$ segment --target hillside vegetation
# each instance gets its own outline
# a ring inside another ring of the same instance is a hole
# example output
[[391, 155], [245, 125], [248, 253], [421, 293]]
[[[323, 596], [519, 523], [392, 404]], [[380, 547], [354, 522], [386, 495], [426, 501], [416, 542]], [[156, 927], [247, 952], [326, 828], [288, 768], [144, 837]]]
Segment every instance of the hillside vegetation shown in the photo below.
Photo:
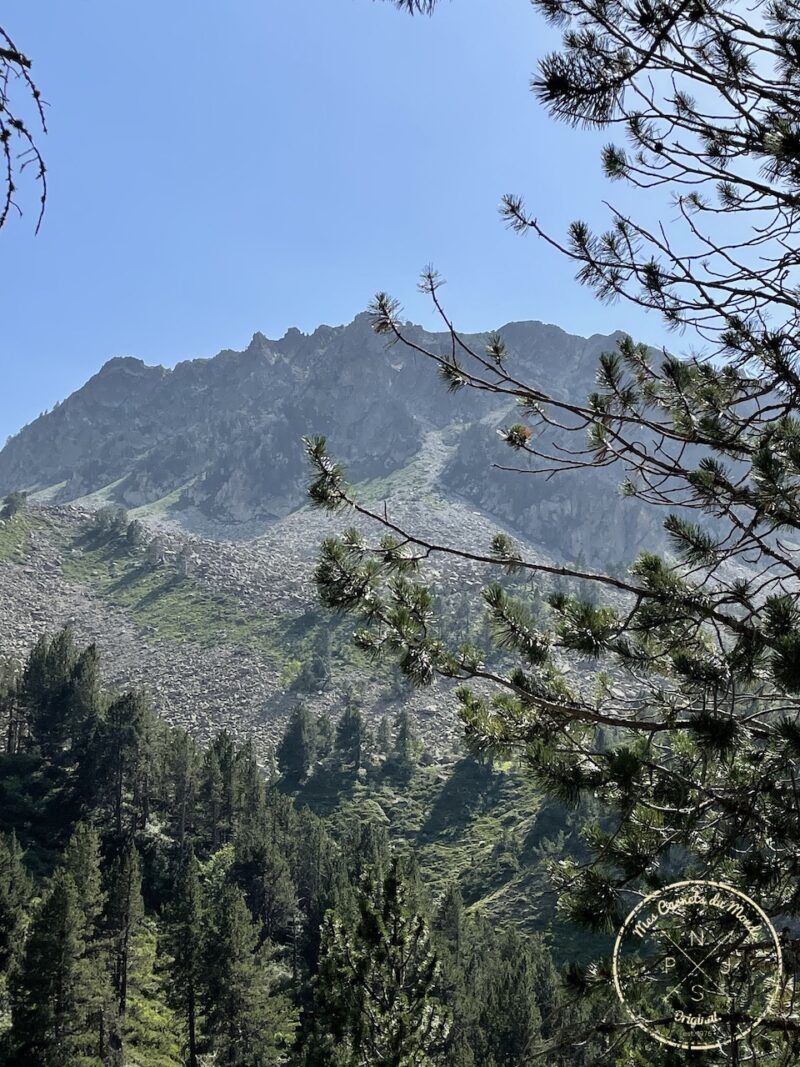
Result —
[[[94, 646], [80, 648], [66, 630], [37, 643], [21, 670], [3, 673], [0, 696], [5, 753], [0, 758], [0, 1056], [8, 1065], [79, 1063], [85, 1067], [194, 1065], [207, 1056], [230, 1067], [329, 1067], [337, 1050], [365, 1042], [378, 1051], [394, 1041], [399, 1020], [409, 1049], [424, 1049], [431, 1065], [500, 1067], [539, 1047], [554, 1065], [585, 1067], [602, 1062], [595, 1041], [562, 1051], [591, 1020], [590, 1004], [573, 1005], [562, 984], [547, 938], [523, 932], [533, 926], [548, 935], [551, 924], [530, 887], [541, 882], [549, 833], [572, 835], [565, 813], [544, 807], [512, 767], [494, 767], [461, 753], [444, 766], [432, 762], [405, 712], [371, 732], [352, 701], [335, 721], [298, 706], [277, 749], [277, 769], [260, 768], [251, 745], [239, 746], [223, 731], [207, 749], [157, 720], [142, 695], [105, 688]], [[341, 980], [358, 958], [367, 961], [375, 982], [393, 991], [390, 1011], [370, 990]]]

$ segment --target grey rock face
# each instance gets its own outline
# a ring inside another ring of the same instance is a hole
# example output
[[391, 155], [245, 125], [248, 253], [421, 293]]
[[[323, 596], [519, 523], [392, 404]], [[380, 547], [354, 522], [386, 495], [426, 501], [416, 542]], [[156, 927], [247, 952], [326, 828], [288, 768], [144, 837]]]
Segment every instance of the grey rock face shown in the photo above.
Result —
[[[244, 352], [224, 351], [213, 358], [182, 362], [170, 370], [129, 358], [112, 359], [78, 391], [15, 435], [0, 453], [0, 494], [17, 488], [48, 489], [55, 502], [73, 501], [103, 489], [107, 499], [133, 509], [170, 497], [171, 515], [193, 529], [240, 529], [243, 537], [285, 517], [304, 502], [307, 473], [300, 440], [305, 433], [325, 433], [333, 453], [346, 463], [353, 481], [380, 478], [404, 468], [418, 456], [429, 433], [451, 428], [454, 447], [437, 476], [436, 492], [465, 500], [517, 530], [527, 541], [570, 559], [616, 563], [629, 558], [654, 533], [655, 523], [635, 506], [614, 496], [617, 474], [607, 471], [546, 480], [499, 474], [491, 464], [509, 462], [509, 453], [494, 431], [512, 414], [487, 396], [466, 389], [452, 397], [439, 382], [431, 362], [398, 344], [389, 348], [372, 331], [366, 313], [345, 327], [322, 326], [308, 336], [295, 329], [273, 342], [257, 332]], [[518, 322], [502, 327], [514, 376], [578, 401], [592, 389], [597, 356], [615, 345], [616, 337], [580, 338], [539, 322]], [[411, 337], [446, 353], [450, 340], [410, 326]], [[488, 336], [478, 335], [466, 339], [481, 351]]]

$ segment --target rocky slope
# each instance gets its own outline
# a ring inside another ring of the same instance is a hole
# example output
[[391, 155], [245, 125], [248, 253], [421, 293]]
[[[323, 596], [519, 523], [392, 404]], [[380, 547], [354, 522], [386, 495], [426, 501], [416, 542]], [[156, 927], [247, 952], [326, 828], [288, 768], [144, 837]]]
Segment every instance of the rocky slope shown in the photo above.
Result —
[[[619, 523], [607, 504], [616, 479], [607, 472], [550, 482], [498, 474], [491, 464], [509, 459], [494, 431], [510, 417], [508, 407], [468, 390], [449, 396], [428, 360], [399, 345], [388, 348], [372, 333], [367, 315], [359, 315], [348, 327], [321, 327], [309, 336], [293, 330], [274, 342], [257, 333], [246, 350], [181, 363], [170, 370], [129, 358], [112, 359], [75, 394], [12, 437], [0, 453], [0, 493], [21, 488], [36, 489], [59, 503], [97, 495], [129, 508], [149, 507], [178, 519], [187, 528], [213, 535], [249, 537], [292, 512], [304, 501], [306, 471], [300, 440], [305, 433], [325, 433], [335, 456], [345, 461], [355, 481], [393, 476], [416, 461], [428, 433], [447, 430], [452, 449], [438, 480], [437, 491], [447, 498], [466, 498], [482, 511], [509, 523], [534, 544], [569, 558], [625, 560], [651, 530], [634, 507], [626, 508], [626, 523]], [[591, 390], [597, 355], [615, 345], [615, 337], [579, 338], [538, 322], [519, 322], [502, 328], [515, 376], [579, 400]], [[446, 338], [410, 326], [410, 335], [421, 343], [446, 351]], [[479, 349], [487, 338], [481, 334], [470, 339]]]
[[[95, 512], [89, 505], [33, 503], [13, 519], [0, 525], [0, 657], [20, 661], [39, 636], [69, 623], [82, 641], [95, 641], [102, 651], [108, 681], [145, 689], [158, 711], [171, 723], [185, 727], [203, 741], [225, 726], [239, 739], [252, 738], [263, 755], [278, 738], [289, 710], [299, 700], [338, 714], [346, 693], [356, 692], [372, 722], [405, 706], [411, 709], [433, 755], [445, 753], [457, 727], [454, 700], [444, 685], [416, 692], [392, 669], [361, 660], [350, 643], [351, 624], [321, 610], [312, 583], [314, 558], [321, 538], [341, 528], [342, 522], [302, 506], [250, 540], [217, 540], [190, 534], [174, 519], [144, 508], [128, 512], [144, 522], [147, 538], [157, 538], [164, 544], [164, 562], [153, 566], [143, 548], [129, 549], [124, 538], [108, 539], [95, 532]], [[364, 498], [382, 501], [391, 517], [431, 537], [485, 550], [498, 523], [460, 501], [448, 501], [432, 492], [453, 451], [436, 431], [424, 436], [419, 454], [394, 485], [378, 481], [362, 485]], [[476, 565], [439, 560], [430, 573], [442, 590], [444, 607], [455, 625], [481, 627], [479, 590], [486, 576]], [[178, 555], [188, 544], [191, 562], [188, 575], [178, 569]], [[325, 677], [304, 682], [304, 673], [323, 661]], [[360, 520], [367, 533], [372, 523]]]
[[[580, 560], [616, 566], [659, 538], [655, 519], [616, 495], [614, 475], [604, 470], [549, 481], [498, 472], [492, 464], [508, 462], [508, 451], [494, 431], [512, 420], [510, 409], [469, 391], [448, 395], [428, 360], [398, 346], [386, 349], [363, 314], [347, 327], [321, 327], [308, 337], [293, 329], [277, 342], [257, 333], [246, 350], [178, 364], [173, 370], [115, 358], [73, 395], [12, 437], [0, 453], [0, 495], [23, 487], [31, 492], [29, 509], [0, 527], [0, 657], [22, 658], [39, 635], [69, 622], [82, 640], [98, 641], [110, 681], [144, 687], [163, 716], [206, 740], [224, 725], [240, 738], [253, 737], [264, 754], [277, 738], [290, 707], [300, 699], [331, 709], [340, 707], [346, 690], [358, 689], [371, 719], [410, 704], [434, 753], [447, 747], [456, 725], [452, 700], [443, 688], [413, 693], [396, 673], [361, 662], [349, 642], [350, 623], [323, 615], [312, 587], [313, 562], [321, 539], [352, 519], [324, 516], [304, 506], [307, 473], [300, 440], [305, 433], [325, 433], [334, 454], [346, 462], [361, 499], [425, 536], [485, 552], [495, 531], [505, 530], [523, 542], [527, 554], [550, 560]], [[614, 346], [614, 337], [577, 338], [553, 326], [528, 321], [502, 328], [516, 376], [577, 400], [590, 391], [598, 354]], [[485, 640], [478, 590], [487, 575], [472, 565], [434, 561], [448, 618], [471, 639]], [[165, 543], [164, 561], [154, 565], [119, 539], [111, 542], [93, 533], [93, 513], [105, 502], [124, 507]], [[446, 338], [409, 328], [421, 344], [443, 347]], [[189, 574], [178, 566], [179, 552], [187, 543], [192, 553]]]

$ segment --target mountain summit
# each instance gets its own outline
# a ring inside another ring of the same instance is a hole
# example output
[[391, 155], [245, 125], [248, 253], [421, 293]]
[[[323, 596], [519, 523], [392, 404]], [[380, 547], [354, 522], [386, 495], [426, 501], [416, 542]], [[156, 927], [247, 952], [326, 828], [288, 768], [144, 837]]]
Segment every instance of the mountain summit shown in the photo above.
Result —
[[[614, 558], [623, 559], [638, 536], [638, 511], [630, 508], [629, 529], [609, 516], [605, 471], [547, 483], [537, 478], [514, 478], [513, 494], [490, 466], [508, 458], [493, 429], [508, 417], [508, 407], [468, 391], [450, 397], [429, 361], [401, 345], [390, 347], [372, 332], [366, 312], [344, 327], [321, 326], [309, 335], [292, 328], [278, 341], [256, 332], [245, 351], [222, 350], [216, 357], [182, 362], [169, 369], [126, 356], [111, 359], [75, 393], [14, 435], [0, 452], [0, 493], [26, 487], [60, 503], [94, 495], [127, 508], [160, 507], [185, 524], [230, 535], [277, 522], [304, 502], [307, 472], [300, 438], [307, 433], [326, 434], [333, 454], [345, 462], [355, 482], [398, 476], [416, 460], [430, 431], [446, 431], [447, 452], [436, 473], [437, 491], [446, 498], [454, 493], [518, 529], [527, 539], [570, 557], [594, 555], [605, 525], [613, 521]], [[597, 355], [615, 345], [615, 336], [578, 337], [541, 322], [515, 322], [501, 328], [517, 375], [558, 393], [581, 399], [592, 389]], [[411, 338], [446, 351], [450, 337], [411, 327]], [[467, 338], [476, 347], [485, 345], [488, 334]]]

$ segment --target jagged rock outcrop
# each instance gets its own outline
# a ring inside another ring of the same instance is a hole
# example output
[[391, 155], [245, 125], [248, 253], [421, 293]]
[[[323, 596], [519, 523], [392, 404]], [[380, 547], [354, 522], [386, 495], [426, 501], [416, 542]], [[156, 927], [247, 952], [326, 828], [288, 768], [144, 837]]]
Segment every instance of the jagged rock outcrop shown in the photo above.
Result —
[[[324, 433], [355, 481], [382, 477], [407, 467], [419, 455], [428, 434], [450, 427], [452, 446], [436, 491], [467, 499], [483, 512], [502, 519], [532, 543], [570, 559], [617, 563], [629, 558], [655, 530], [655, 523], [632, 504], [615, 506], [616, 474], [607, 471], [551, 481], [501, 477], [491, 465], [509, 459], [494, 431], [511, 413], [490, 397], [465, 390], [452, 397], [441, 385], [430, 361], [399, 345], [387, 349], [363, 313], [345, 327], [322, 326], [308, 336], [293, 328], [279, 341], [256, 334], [244, 352], [224, 351], [213, 358], [181, 362], [172, 369], [149, 366], [134, 358], [113, 358], [75, 394], [13, 436], [0, 453], [0, 493], [19, 488], [46, 490], [55, 502], [75, 501], [102, 490], [105, 498], [132, 509], [169, 498], [169, 513], [192, 529], [247, 537], [290, 513], [303, 502], [307, 474], [300, 440], [305, 433]], [[580, 338], [539, 322], [518, 322], [501, 328], [515, 376], [580, 400], [591, 390], [598, 353], [614, 347], [615, 337]], [[446, 351], [448, 339], [410, 326], [410, 336]], [[477, 334], [468, 340], [481, 349], [487, 336]]]

